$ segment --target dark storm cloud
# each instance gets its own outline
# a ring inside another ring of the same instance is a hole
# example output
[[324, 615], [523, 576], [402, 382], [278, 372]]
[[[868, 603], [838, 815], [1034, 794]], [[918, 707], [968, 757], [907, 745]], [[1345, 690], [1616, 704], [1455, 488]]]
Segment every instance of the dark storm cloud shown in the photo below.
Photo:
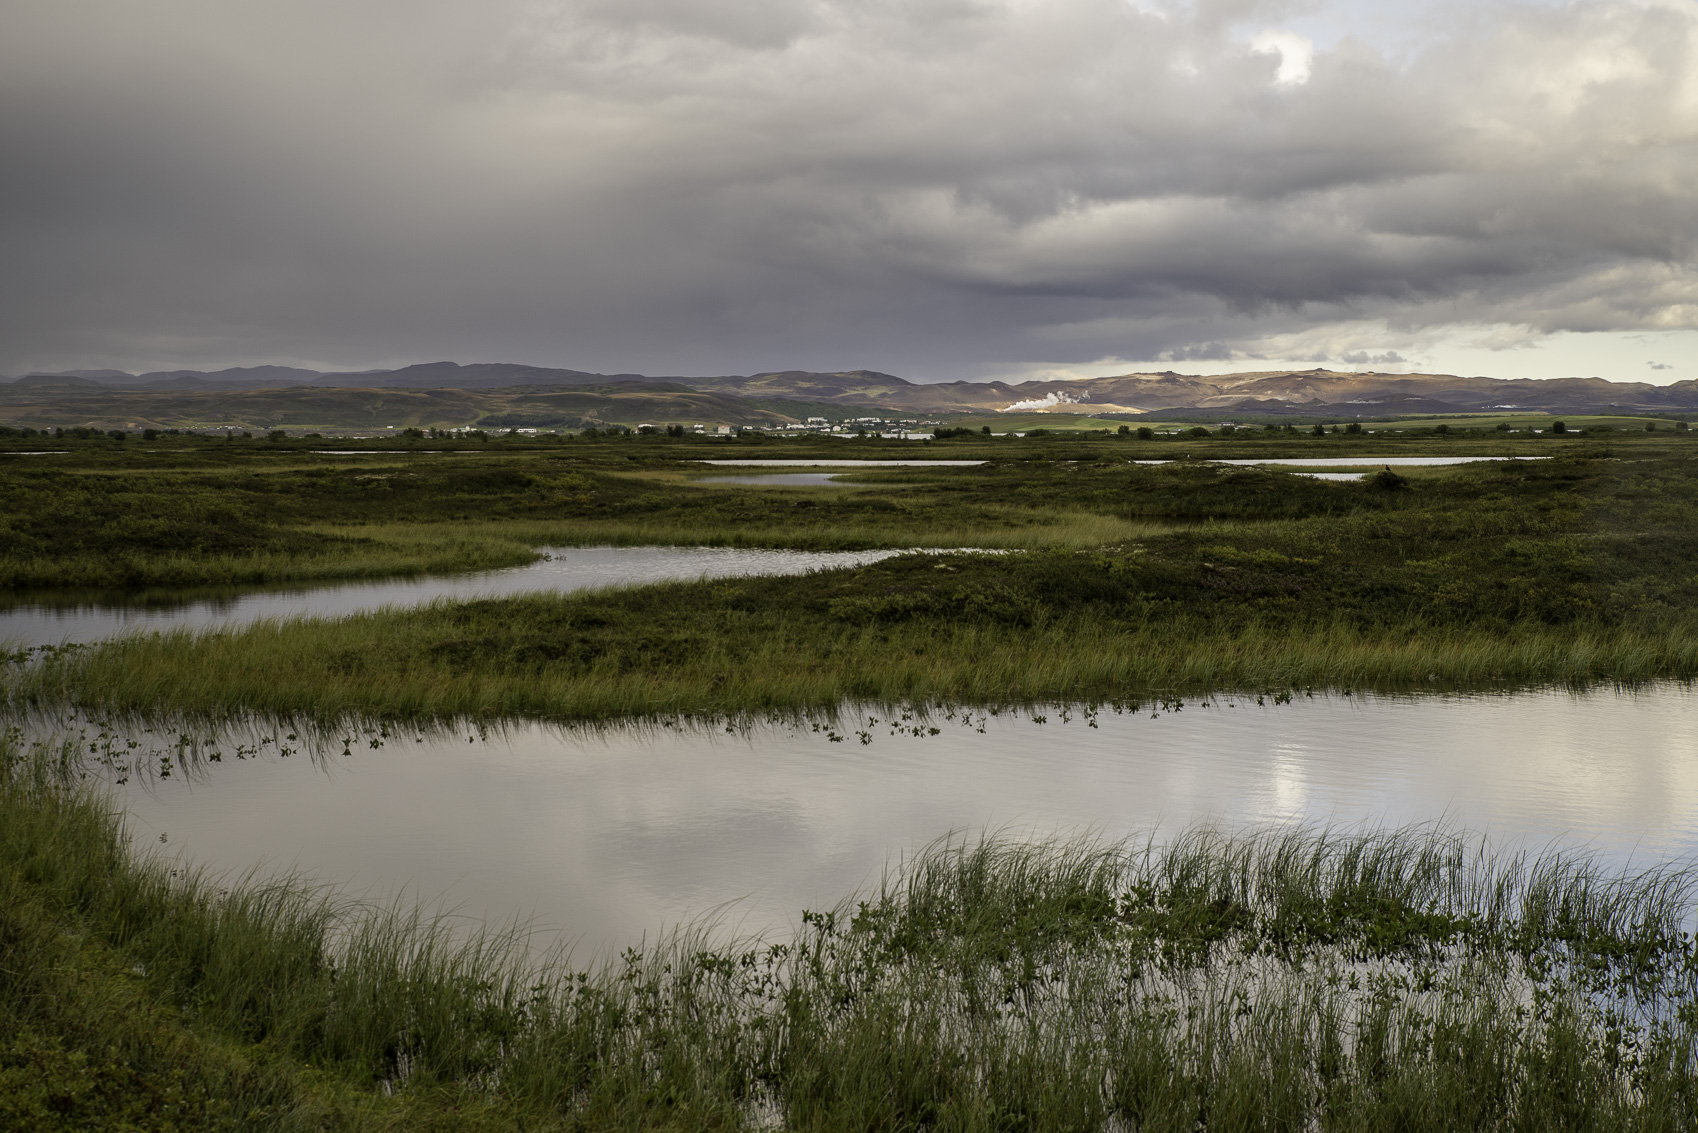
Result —
[[1177, 362], [1198, 361], [1230, 360], [1235, 357], [1235, 352], [1225, 344], [1217, 342], [1193, 344], [1168, 350], [1163, 356], [1167, 360]]
[[1588, 2], [1557, 8], [1478, 4], [1396, 59], [1350, 39], [1306, 54], [1300, 41], [1257, 38], [1280, 27], [1288, 6], [1255, 3], [1133, 4], [1120, 0], [645, 0], [224, 3], [12, 0], [0, 27], [0, 368], [295, 361], [351, 366], [447, 355], [673, 373], [864, 365], [935, 377], [971, 376], [994, 360], [1229, 357], [1265, 337], [1367, 319], [1405, 330], [1503, 322], [1541, 331], [1687, 327], [1697, 324], [1698, 8], [1689, 3]]

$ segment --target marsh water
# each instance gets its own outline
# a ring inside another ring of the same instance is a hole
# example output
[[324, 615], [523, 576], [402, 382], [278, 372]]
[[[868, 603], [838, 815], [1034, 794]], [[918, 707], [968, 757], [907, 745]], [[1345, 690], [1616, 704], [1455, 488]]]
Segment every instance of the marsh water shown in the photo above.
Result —
[[100, 599], [26, 604], [0, 610], [0, 643], [12, 648], [98, 640], [127, 631], [241, 625], [269, 618], [336, 617], [391, 606], [413, 606], [439, 599], [467, 599], [713, 578], [784, 574], [865, 564], [899, 553], [894, 551], [827, 552], [700, 547], [604, 547], [538, 548], [543, 557], [527, 566], [464, 574], [349, 582], [148, 604]]
[[703, 459], [690, 462], [713, 466], [736, 467], [794, 468], [809, 467], [859, 468], [892, 467], [964, 468], [980, 466], [990, 462], [985, 460], [871, 459], [866, 460], [848, 459]]
[[[1232, 466], [1263, 466], [1294, 470], [1296, 474], [1332, 481], [1352, 481], [1361, 479], [1366, 473], [1313, 471], [1326, 468], [1399, 467], [1435, 467], [1516, 459], [1544, 460], [1544, 457], [1424, 457], [1391, 456], [1387, 457], [1263, 459], [1227, 459], [1208, 462]], [[970, 467], [988, 463], [984, 461], [900, 460], [867, 461], [822, 459], [818, 460], [717, 460], [696, 462], [711, 465], [757, 468], [829, 467], [849, 469], [856, 467]], [[719, 483], [787, 487], [856, 487], [853, 482], [839, 479], [837, 473], [759, 473], [699, 478], [696, 483]], [[1166, 464], [1174, 461], [1146, 460], [1133, 462], [1141, 464]]]
[[[1516, 460], [1541, 461], [1549, 457], [1493, 456], [1359, 456], [1355, 457], [1212, 459], [1200, 462], [1241, 467], [1268, 467], [1284, 469], [1395, 467], [1445, 467], [1484, 462], [1498, 462]], [[1178, 462], [1174, 460], [1136, 460], [1131, 463], [1152, 465]]]
[[314, 752], [265, 725], [219, 738], [222, 760], [158, 778], [157, 760], [175, 760], [169, 732], [143, 740], [155, 770], [122, 786], [137, 842], [222, 871], [297, 869], [377, 899], [412, 898], [492, 921], [532, 918], [539, 941], [574, 940], [580, 955], [621, 947], [667, 926], [714, 914], [725, 931], [786, 930], [803, 909], [824, 909], [877, 877], [893, 856], [946, 834], [1004, 830], [1024, 835], [1164, 835], [1201, 820], [1237, 826], [1294, 820], [1348, 826], [1440, 820], [1539, 848], [1553, 842], [1593, 847], [1611, 859], [1652, 862], [1698, 853], [1698, 694], [1680, 685], [1638, 691], [1406, 698], [1318, 695], [1280, 704], [1236, 697], [1089, 714], [1078, 708], [1019, 713], [947, 712], [893, 720], [877, 709], [848, 709], [834, 722], [769, 723], [728, 733], [723, 724], [568, 732], [533, 724], [486, 735], [467, 729], [439, 735], [349, 733]]
[[1223, 459], [1210, 462], [1234, 466], [1266, 466], [1320, 468], [1331, 467], [1356, 467], [1376, 465], [1384, 467], [1432, 467], [1453, 466], [1479, 462], [1496, 462], [1514, 460], [1545, 460], [1549, 457], [1495, 456], [1365, 456], [1358, 457], [1263, 459]]
[[[483, 922], [531, 921], [538, 944], [573, 941], [580, 956], [616, 950], [668, 927], [712, 916], [726, 933], [786, 932], [804, 909], [823, 909], [876, 880], [893, 858], [940, 837], [1002, 830], [1020, 836], [1164, 837], [1198, 821], [1237, 826], [1295, 821], [1346, 826], [1436, 821], [1487, 832], [1497, 841], [1591, 846], [1615, 861], [1655, 862], [1698, 855], [1698, 692], [1668, 683], [1641, 690], [1547, 691], [1495, 696], [1301, 696], [1285, 704], [1240, 697], [1091, 712], [1079, 707], [996, 714], [935, 710], [920, 717], [849, 705], [838, 717], [740, 726], [679, 724], [569, 731], [540, 725], [386, 734], [359, 729], [313, 744], [275, 723], [253, 722], [205, 739], [199, 761], [179, 762], [175, 733], [117, 730], [117, 750], [147, 768], [118, 786], [137, 844], [222, 873], [297, 871], [380, 901], [419, 901]], [[26, 607], [0, 612], [0, 638], [34, 644], [101, 637], [128, 629], [199, 626], [301, 615], [329, 616], [430, 600], [737, 575], [772, 574], [870, 562], [894, 552], [810, 553], [699, 548], [558, 549], [531, 566], [457, 577], [319, 587], [165, 606]]]
[[693, 481], [699, 484], [737, 484], [770, 487], [856, 487], [854, 483], [840, 479], [841, 473], [753, 473], [755, 474], [704, 477]]

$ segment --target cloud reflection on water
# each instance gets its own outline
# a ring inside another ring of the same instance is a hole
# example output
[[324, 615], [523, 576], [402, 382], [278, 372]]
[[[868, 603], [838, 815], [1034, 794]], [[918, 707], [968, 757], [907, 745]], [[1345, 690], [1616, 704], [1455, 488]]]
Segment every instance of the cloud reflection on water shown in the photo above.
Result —
[[716, 729], [619, 729], [593, 734], [525, 725], [471, 744], [464, 735], [393, 739], [381, 749], [329, 755], [329, 773], [302, 757], [222, 763], [196, 782], [170, 780], [127, 794], [140, 842], [163, 832], [192, 859], [236, 870], [262, 860], [388, 895], [401, 885], [491, 919], [534, 915], [548, 934], [563, 931], [586, 948], [617, 948], [646, 932], [720, 908], [743, 930], [782, 929], [804, 908], [825, 908], [876, 876], [892, 856], [951, 831], [1004, 828], [1041, 835], [1095, 831], [1107, 836], [1172, 831], [1198, 820], [1240, 825], [1292, 819], [1343, 824], [1445, 820], [1506, 838], [1589, 844], [1616, 858], [1685, 856], [1698, 850], [1698, 699], [1688, 688], [1666, 685], [1636, 693], [1551, 691], [1500, 697], [1315, 697], [1279, 707], [1233, 698], [1171, 712], [1099, 713], [1096, 725], [1049, 710], [1045, 725], [1005, 714], [969, 725], [937, 720], [939, 736], [893, 735], [882, 717], [865, 746], [851, 730], [843, 743], [803, 726], [760, 726], [743, 735]]

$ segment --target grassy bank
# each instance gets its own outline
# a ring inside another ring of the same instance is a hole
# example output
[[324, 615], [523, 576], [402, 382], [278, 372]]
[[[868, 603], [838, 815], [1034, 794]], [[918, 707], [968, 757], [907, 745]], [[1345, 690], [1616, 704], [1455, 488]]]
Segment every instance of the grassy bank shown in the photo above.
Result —
[[[1337, 513], [1341, 503], [1321, 485], [1288, 486], [1275, 510], [1268, 492], [1251, 501], [1110, 491], [1102, 473], [1132, 460], [1272, 456], [1572, 454], [1587, 450], [1588, 441], [1512, 436], [1306, 437], [1239, 431], [1231, 435], [1141, 441], [1132, 437], [961, 438], [920, 445], [880, 441], [634, 438], [388, 442], [358, 456], [314, 452], [303, 444], [161, 436], [154, 441], [54, 440], [67, 452], [23, 458], [0, 450], [0, 593], [250, 585], [477, 569], [520, 562], [530, 546], [615, 542], [709, 543], [820, 549], [882, 547], [1098, 545], [1137, 537], [1150, 527], [1237, 516], [1257, 521]], [[700, 482], [703, 458], [961, 458], [992, 462], [976, 470], [895, 470], [858, 476], [866, 488], [783, 490]], [[1610, 442], [1654, 458], [1686, 453], [1686, 436], [1660, 432]]]
[[313, 716], [606, 718], [634, 714], [726, 714], [833, 705], [844, 699], [973, 703], [1123, 700], [1233, 688], [1265, 693], [1315, 687], [1430, 690], [1698, 678], [1698, 478], [1685, 458], [1658, 456], [1632, 461], [1598, 454], [1548, 462], [1490, 464], [1425, 476], [1328, 483], [1277, 472], [1182, 463], [1153, 467], [1100, 461], [986, 468], [973, 482], [938, 473], [920, 489], [970, 506], [986, 494], [1039, 515], [1035, 500], [1064, 499], [1081, 513], [1102, 515], [1138, 536], [1086, 550], [1064, 545], [1014, 554], [901, 556], [861, 568], [789, 578], [735, 579], [598, 593], [462, 603], [212, 633], [136, 637], [7, 669], [10, 693], [24, 704], [220, 716], [248, 710]]
[[367, 909], [301, 883], [212, 879], [131, 850], [119, 816], [76, 778], [68, 749], [25, 750], [15, 738], [5, 742], [0, 789], [0, 1124], [36, 1128], [328, 1128], [1136, 1130], [1386, 1129], [1679, 1129], [1698, 1121], [1693, 874], [1673, 867], [1620, 873], [1584, 856], [1527, 857], [1430, 827], [1346, 835], [1288, 828], [1236, 836], [1198, 828], [1163, 844], [938, 843], [900, 864], [878, 887], [803, 918], [792, 939], [741, 943], [687, 931], [587, 966], [531, 958], [499, 933], [467, 939], [406, 911]]
[[[678, 464], [679, 453], [663, 447], [581, 442], [571, 456], [550, 449], [320, 457], [294, 452], [251, 451], [81, 453], [0, 467], [0, 591], [17, 599], [37, 593], [274, 584], [486, 569], [526, 562], [535, 546], [654, 543], [843, 549], [891, 547], [1097, 545], [1165, 528], [1160, 516], [1133, 515], [1100, 500], [1072, 501], [1032, 492], [1008, 494], [1009, 474], [950, 483], [945, 476], [910, 476], [857, 489], [784, 490], [699, 482], [702, 467]], [[777, 449], [780, 457], [812, 451]]]
[[1304, 627], [1250, 625], [1229, 629], [1177, 621], [1149, 627], [1106, 625], [1087, 616], [1048, 619], [1041, 627], [961, 624], [944, 619], [920, 619], [900, 628], [819, 623], [804, 616], [740, 616], [733, 603], [755, 587], [740, 583], [717, 595], [707, 586], [676, 586], [645, 594], [641, 605], [679, 613], [673, 623], [618, 633], [623, 598], [525, 599], [260, 627], [236, 633], [135, 638], [13, 670], [12, 696], [36, 707], [71, 705], [106, 712], [223, 718], [250, 711], [301, 718], [472, 719], [530, 718], [584, 720], [675, 714], [716, 716], [835, 707], [839, 702], [994, 704], [1121, 701], [1232, 689], [1271, 694], [1314, 688], [1430, 692], [1698, 678], [1698, 629], [1517, 626], [1511, 631], [1396, 627], [1376, 633], [1344, 622]]

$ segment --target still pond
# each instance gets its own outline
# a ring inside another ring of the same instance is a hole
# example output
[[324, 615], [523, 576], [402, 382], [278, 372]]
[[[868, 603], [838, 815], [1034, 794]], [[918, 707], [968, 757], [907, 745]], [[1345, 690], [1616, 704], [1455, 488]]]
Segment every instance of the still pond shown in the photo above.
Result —
[[153, 770], [119, 787], [137, 842], [222, 871], [299, 870], [382, 900], [403, 896], [497, 921], [533, 919], [540, 941], [570, 938], [584, 954], [622, 946], [666, 926], [714, 914], [725, 931], [785, 930], [803, 909], [829, 907], [857, 887], [874, 882], [892, 856], [947, 834], [1005, 830], [1023, 835], [1166, 835], [1199, 820], [1236, 826], [1294, 820], [1344, 826], [1441, 820], [1507, 840], [1589, 846], [1616, 860], [1669, 860], [1698, 852], [1698, 698], [1688, 686], [1662, 685], [1643, 690], [1420, 698], [1317, 695], [1279, 704], [1238, 697], [1090, 713], [1079, 708], [1003, 713], [933, 711], [921, 717], [848, 706], [835, 721], [769, 722], [742, 729], [686, 724], [573, 731], [528, 724], [498, 732], [346, 733], [314, 746], [269, 723], [229, 730], [210, 744], [223, 758], [186, 771], [175, 759], [175, 733], [125, 731]]

